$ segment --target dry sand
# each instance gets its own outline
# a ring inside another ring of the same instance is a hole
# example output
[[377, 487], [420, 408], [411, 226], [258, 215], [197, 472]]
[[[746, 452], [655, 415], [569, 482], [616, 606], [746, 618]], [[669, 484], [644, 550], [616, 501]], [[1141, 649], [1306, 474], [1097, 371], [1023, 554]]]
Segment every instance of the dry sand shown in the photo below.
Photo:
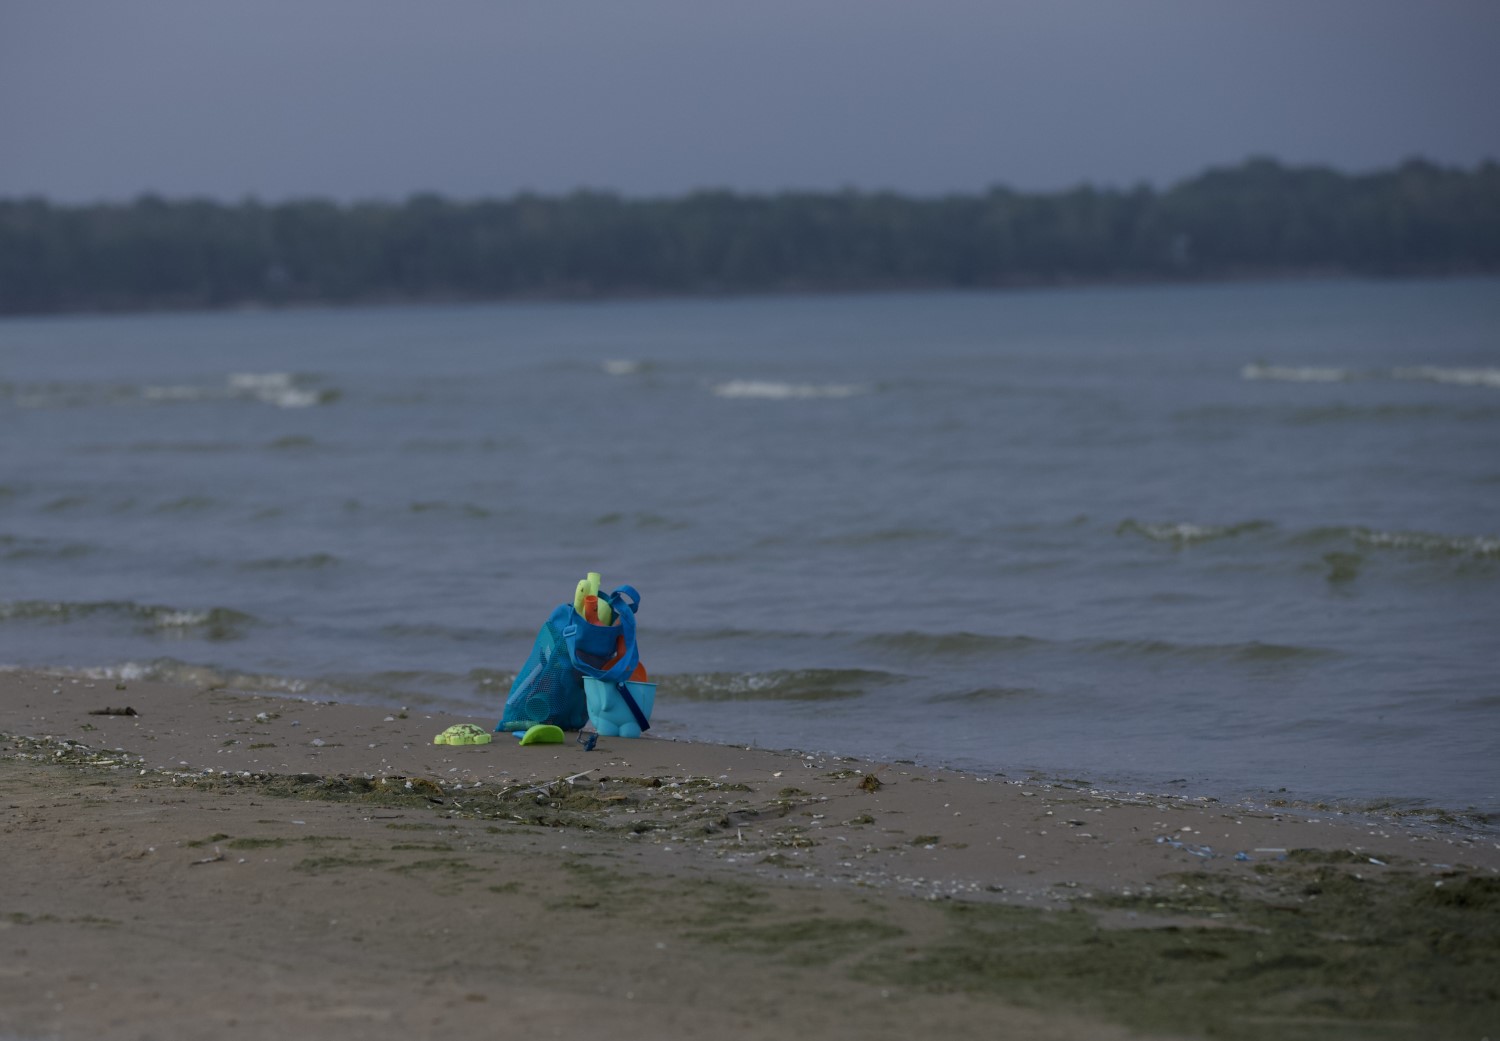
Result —
[[878, 1038], [1349, 1037], [1500, 1038], [1500, 847], [1490, 823], [1439, 815], [1360, 815], [1316, 808], [1231, 806], [1210, 798], [1096, 791], [1083, 782], [951, 773], [918, 766], [650, 739], [523, 747], [504, 734], [478, 747], [434, 746], [433, 736], [461, 718], [152, 684], [11, 671], [0, 679], [0, 1039], [565, 1037]]

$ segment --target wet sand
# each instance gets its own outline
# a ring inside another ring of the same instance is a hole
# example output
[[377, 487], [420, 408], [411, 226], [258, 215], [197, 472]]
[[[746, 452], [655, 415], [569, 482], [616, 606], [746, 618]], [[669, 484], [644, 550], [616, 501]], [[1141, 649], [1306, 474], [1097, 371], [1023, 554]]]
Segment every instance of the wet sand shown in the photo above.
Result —
[[0, 1036], [62, 1038], [615, 1036], [768, 1038], [1481, 1037], [1500, 1023], [1500, 841], [1490, 823], [1437, 814], [1380, 816], [1306, 807], [1225, 805], [1210, 797], [1096, 791], [1086, 781], [951, 773], [915, 765], [651, 739], [521, 747], [508, 735], [471, 748], [433, 745], [433, 736], [462, 717], [295, 701], [249, 693], [10, 671], [0, 686]]

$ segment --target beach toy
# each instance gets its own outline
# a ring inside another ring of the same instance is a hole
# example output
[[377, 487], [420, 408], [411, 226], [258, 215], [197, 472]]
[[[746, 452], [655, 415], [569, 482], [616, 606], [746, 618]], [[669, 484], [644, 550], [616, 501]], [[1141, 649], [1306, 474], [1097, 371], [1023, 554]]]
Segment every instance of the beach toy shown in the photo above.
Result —
[[[523, 733], [538, 724], [553, 724], [564, 730], [579, 730], [588, 720], [588, 707], [582, 679], [585, 674], [615, 682], [649, 682], [645, 668], [641, 665], [636, 640], [635, 616], [640, 603], [640, 593], [626, 584], [607, 594], [599, 592], [600, 574], [592, 572], [575, 584], [573, 603], [560, 604], [551, 612], [533, 642], [532, 651], [510, 685], [501, 719], [493, 729], [497, 732]], [[650, 726], [643, 716], [638, 728], [643, 731]]]
[[588, 623], [607, 626], [613, 624], [614, 618], [613, 611], [606, 599], [599, 598], [602, 576], [597, 572], [589, 572], [585, 578], [578, 583], [575, 589], [574, 608]]
[[[617, 640], [616, 647], [613, 653], [605, 661], [601, 667], [602, 670], [608, 670], [625, 655], [627, 649], [624, 636], [622, 634]], [[630, 681], [647, 683], [648, 676], [643, 663], [637, 661], [635, 668], [629, 677]]]
[[642, 731], [649, 728], [649, 720], [654, 704], [656, 684], [631, 680], [623, 684], [634, 700], [640, 712], [639, 720], [621, 694], [619, 684], [584, 675], [583, 682], [590, 721], [601, 736], [641, 737]]
[[563, 743], [565, 739], [562, 729], [554, 725], [548, 724], [533, 725], [523, 733], [517, 733], [521, 745]]
[[473, 723], [463, 723], [451, 726], [441, 733], [434, 737], [434, 745], [477, 745], [491, 743], [492, 735]]

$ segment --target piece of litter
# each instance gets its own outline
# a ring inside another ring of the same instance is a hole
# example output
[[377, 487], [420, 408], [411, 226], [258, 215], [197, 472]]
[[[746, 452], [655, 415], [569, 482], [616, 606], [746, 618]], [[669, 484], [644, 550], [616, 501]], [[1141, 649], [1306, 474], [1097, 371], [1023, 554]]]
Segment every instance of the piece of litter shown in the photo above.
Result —
[[1197, 846], [1176, 840], [1170, 840], [1163, 836], [1157, 836], [1155, 840], [1157, 844], [1163, 844], [1171, 848], [1178, 849], [1201, 858], [1212, 859], [1215, 855], [1211, 847], [1206, 845]]

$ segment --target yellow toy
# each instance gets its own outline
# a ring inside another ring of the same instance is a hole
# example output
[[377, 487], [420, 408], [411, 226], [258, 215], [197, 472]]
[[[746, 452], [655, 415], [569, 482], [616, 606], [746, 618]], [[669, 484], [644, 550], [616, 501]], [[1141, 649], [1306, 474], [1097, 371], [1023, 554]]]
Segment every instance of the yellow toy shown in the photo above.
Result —
[[606, 599], [600, 599], [601, 573], [589, 572], [586, 578], [579, 581], [575, 589], [574, 610], [590, 623], [608, 626], [614, 624], [613, 611]]

